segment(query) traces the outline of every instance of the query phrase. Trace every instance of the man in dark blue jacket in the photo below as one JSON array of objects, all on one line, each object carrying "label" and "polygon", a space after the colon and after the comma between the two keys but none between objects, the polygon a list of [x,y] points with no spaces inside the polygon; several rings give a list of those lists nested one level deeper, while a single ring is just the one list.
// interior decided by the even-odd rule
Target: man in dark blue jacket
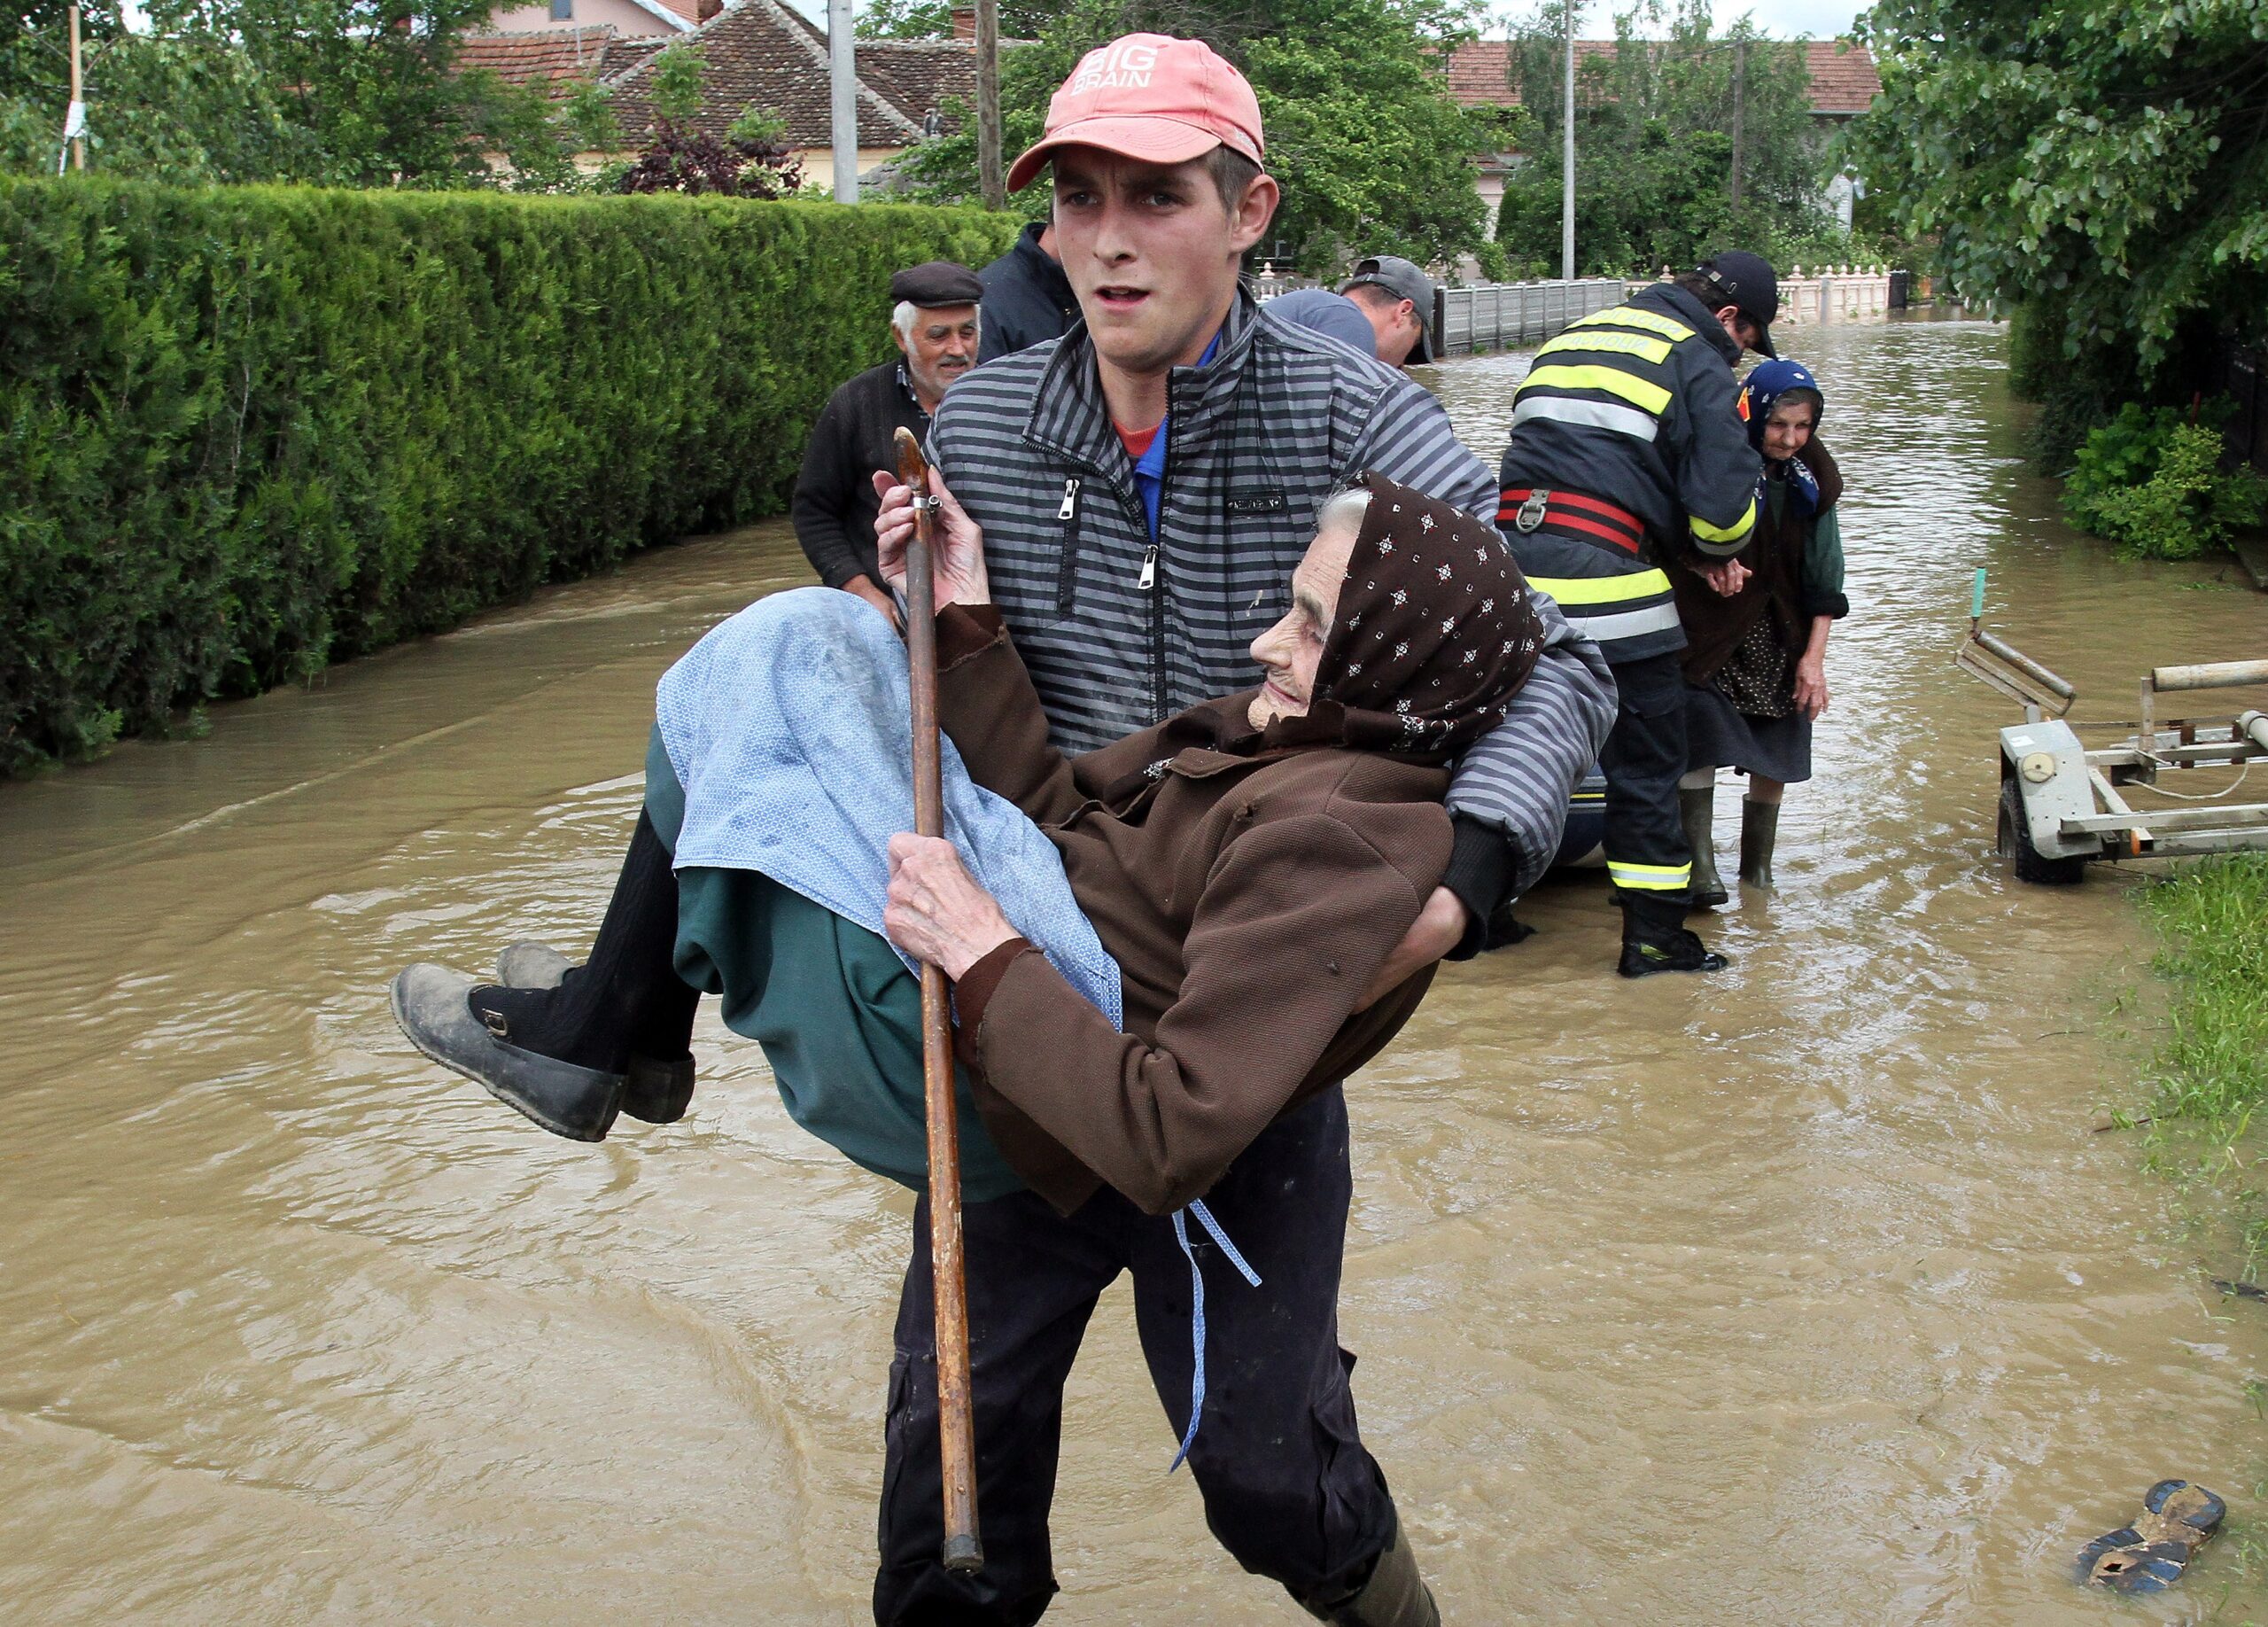
[{"label": "man in dark blue jacket", "polygon": [[1063,335],[1080,318],[1076,298],[1056,256],[1052,222],[1028,223],[1012,249],[977,273],[983,286],[983,321],[978,360],[980,364]]},{"label": "man in dark blue jacket", "polygon": [[1736,592],[1745,570],[1736,559],[1754,532],[1759,462],[1745,434],[1732,369],[1746,348],[1774,355],[1768,331],[1778,304],[1774,270],[1755,254],[1727,253],[1671,282],[1651,285],[1622,305],[1584,317],[1543,346],[1515,397],[1512,429],[1502,464],[1500,519],[1532,584],[1557,598],[1571,623],[1599,644],[1617,680],[1618,719],[1599,762],[1607,780],[1604,845],[1611,880],[1624,913],[1620,973],[1719,970],[1727,963],[1685,927],[1692,866],[1675,791],[1687,766],[1681,651],[1686,644],[1667,572],[1682,569],[1705,577],[1719,592]]}]

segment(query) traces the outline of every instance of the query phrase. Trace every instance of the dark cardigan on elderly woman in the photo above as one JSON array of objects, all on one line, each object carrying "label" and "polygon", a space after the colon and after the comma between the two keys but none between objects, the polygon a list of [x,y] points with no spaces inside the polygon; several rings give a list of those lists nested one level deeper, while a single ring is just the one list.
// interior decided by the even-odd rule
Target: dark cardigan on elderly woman
[{"label": "dark cardigan on elderly woman", "polygon": [[1041,705],[994,607],[951,608],[939,615],[940,719],[976,782],[1017,803],[1060,850],[1073,891],[1122,970],[1126,1031],[1119,1031],[1022,938],[1011,939],[970,968],[955,988],[959,1049],[992,1140],[1025,1181],[1067,1214],[1106,1181],[1149,1213],[1169,1213],[1206,1192],[1251,1140],[1285,1110],[1365,1063],[1401,1029],[1431,982],[1429,968],[1358,1013],[1355,1007],[1440,881],[1450,857],[1447,759],[1498,720],[1534,662],[1542,634],[1519,573],[1492,529],[1375,476],[1372,499],[1327,642],[1311,713],[1254,729],[1247,715],[1254,690],[1211,702],[1075,759],[1051,747]]},{"label": "dark cardigan on elderly woman", "polygon": [[1741,594],[1727,599],[1689,570],[1673,570],[1673,584],[1689,644],[1682,658],[1685,683],[1689,770],[1722,765],[1789,784],[1810,779],[1812,725],[1793,700],[1796,669],[1818,617],[1841,618],[1848,613],[1837,506],[1845,485],[1835,461],[1814,435],[1797,455],[1815,485],[1809,512],[1792,487],[1789,464],[1767,463],[1756,541],[1742,557],[1751,573]]},{"label": "dark cardigan on elderly woman", "polygon": [[1681,661],[1688,681],[1703,685],[1713,678],[1767,615],[1782,647],[1798,655],[1806,648],[1815,615],[1842,616],[1848,609],[1839,590],[1828,596],[1806,580],[1805,563],[1818,518],[1833,510],[1845,486],[1835,460],[1815,436],[1796,455],[1811,470],[1818,486],[1816,513],[1807,516],[1795,504],[1766,491],[1756,543],[1741,557],[1751,573],[1740,594],[1728,598],[1715,593],[1694,571],[1679,571],[1673,584],[1688,643]]}]

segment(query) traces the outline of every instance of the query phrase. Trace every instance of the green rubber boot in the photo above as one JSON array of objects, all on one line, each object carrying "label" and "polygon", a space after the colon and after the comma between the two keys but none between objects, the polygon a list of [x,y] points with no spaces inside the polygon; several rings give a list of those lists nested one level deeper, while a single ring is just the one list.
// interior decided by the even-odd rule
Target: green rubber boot
[{"label": "green rubber boot", "polygon": [[1697,789],[1681,788],[1678,792],[1682,825],[1691,854],[1692,868],[1689,907],[1696,911],[1714,909],[1728,902],[1728,893],[1717,869],[1713,847],[1713,787]]},{"label": "green rubber boot", "polygon": [[1394,1536],[1362,1588],[1353,1597],[1330,1603],[1295,1595],[1299,1603],[1312,1615],[1336,1627],[1440,1627],[1441,1618],[1433,1599],[1419,1574],[1412,1550],[1397,1520]]},{"label": "green rubber boot", "polygon": [[1771,867],[1781,805],[1745,798],[1743,804],[1740,879],[1744,885],[1768,892],[1776,891]]}]

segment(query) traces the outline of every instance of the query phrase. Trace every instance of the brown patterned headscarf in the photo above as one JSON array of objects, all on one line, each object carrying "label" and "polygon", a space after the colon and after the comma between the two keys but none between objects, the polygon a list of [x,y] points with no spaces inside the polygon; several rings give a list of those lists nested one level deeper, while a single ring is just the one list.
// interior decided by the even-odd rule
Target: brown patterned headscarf
[{"label": "brown patterned headscarf", "polygon": [[1540,656],[1545,634],[1523,576],[1495,525],[1372,472],[1355,483],[1373,494],[1355,542],[1318,667],[1313,716],[1336,723],[1339,737],[1349,746],[1440,759],[1456,756],[1499,723]]}]

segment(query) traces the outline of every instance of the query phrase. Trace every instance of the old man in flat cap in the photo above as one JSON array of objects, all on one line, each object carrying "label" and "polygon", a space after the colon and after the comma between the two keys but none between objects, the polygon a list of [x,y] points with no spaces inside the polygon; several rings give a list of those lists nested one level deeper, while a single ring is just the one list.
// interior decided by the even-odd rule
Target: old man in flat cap
[{"label": "old man in flat cap", "polygon": [[895,469],[894,432],[902,425],[927,442],[932,416],[948,386],[977,362],[979,346],[979,304],[984,290],[975,272],[955,262],[932,261],[897,272],[890,280],[891,326],[901,357],[860,373],[838,387],[822,411],[811,435],[791,509],[798,541],[824,584],[854,592],[894,616],[894,608],[876,572],[874,521],[880,502],[872,483],[874,471]]}]

